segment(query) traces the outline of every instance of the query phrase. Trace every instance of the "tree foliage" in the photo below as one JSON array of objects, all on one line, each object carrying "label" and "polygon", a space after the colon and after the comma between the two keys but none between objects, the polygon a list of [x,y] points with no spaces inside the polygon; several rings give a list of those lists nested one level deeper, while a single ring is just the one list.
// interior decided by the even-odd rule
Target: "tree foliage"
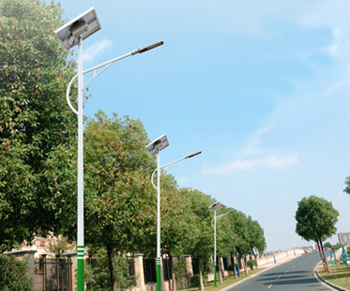
[{"label": "tree foliage", "polygon": [[183,189],[183,193],[185,198],[184,201],[187,210],[186,217],[186,223],[189,234],[188,240],[186,248],[188,253],[194,258],[197,258],[199,263],[200,289],[204,291],[203,278],[203,271],[205,270],[204,266],[209,265],[210,256],[213,254],[213,230],[211,223],[213,216],[208,207],[214,202],[210,197],[197,190]]},{"label": "tree foliage", "polygon": [[22,243],[24,239],[30,242],[35,232],[62,228],[62,222],[67,221],[64,214],[73,207],[69,202],[74,196],[73,191],[66,192],[66,187],[71,186],[71,179],[62,183],[60,172],[51,172],[52,168],[63,170],[72,166],[74,160],[70,156],[70,144],[75,141],[77,124],[75,116],[66,104],[65,93],[67,82],[74,74],[74,63],[66,62],[67,54],[61,46],[53,31],[64,24],[62,20],[62,10],[59,5],[52,4],[48,5],[42,4],[38,1],[20,0],[1,0],[0,5],[0,169],[0,250],[9,249],[17,243]]},{"label": "tree foliage", "polygon": [[346,177],[346,178],[345,182],[346,186],[344,190],[345,193],[350,194],[350,176]]},{"label": "tree foliage", "polygon": [[[92,259],[88,259],[85,265],[85,282],[87,286],[87,290],[98,291],[106,291],[111,290],[111,286],[109,266],[106,248],[102,248],[96,251]],[[115,269],[115,276],[118,283],[118,287],[122,290],[126,290],[130,289],[136,285],[137,275],[130,276],[129,272],[128,259],[126,256],[120,255],[114,255]]]},{"label": "tree foliage", "polygon": [[25,261],[19,261],[15,256],[11,255],[0,255],[0,290],[7,291],[35,291],[32,279],[27,276],[27,265]]},{"label": "tree foliage", "polygon": [[149,155],[145,148],[148,142],[147,135],[141,122],[127,117],[120,119],[115,114],[113,118],[109,118],[100,110],[95,116],[95,119],[91,119],[86,123],[84,150],[85,182],[85,239],[87,244],[97,248],[103,247],[107,250],[109,261],[112,286],[116,287],[114,252],[133,252],[148,251],[151,238],[155,235],[156,207],[156,196],[150,180],[150,170],[155,168],[155,162]]},{"label": "tree foliage", "polygon": [[323,241],[330,237],[336,233],[336,229],[335,225],[338,220],[339,212],[333,208],[332,203],[322,198],[314,196],[307,197],[309,198],[304,197],[301,201],[298,202],[298,207],[295,217],[297,221],[296,229],[296,233],[308,241],[312,240],[316,242],[318,246],[321,258],[326,265],[327,263],[323,248]]}]

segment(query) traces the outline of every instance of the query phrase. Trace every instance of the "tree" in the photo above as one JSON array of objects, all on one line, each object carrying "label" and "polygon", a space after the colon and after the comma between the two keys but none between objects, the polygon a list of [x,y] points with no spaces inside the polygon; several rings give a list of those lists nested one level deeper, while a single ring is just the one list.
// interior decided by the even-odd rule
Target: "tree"
[{"label": "tree", "polygon": [[193,257],[198,259],[199,266],[200,286],[201,291],[204,291],[203,278],[203,272],[209,264],[211,254],[213,254],[213,229],[211,225],[212,215],[208,207],[214,202],[210,197],[197,190],[189,191],[189,189],[182,189],[185,198],[184,202],[186,206],[186,228],[190,234],[188,243],[186,247],[187,253]]},{"label": "tree", "polygon": [[85,193],[85,236],[86,244],[95,248],[106,248],[108,257],[110,274],[111,290],[116,290],[117,286],[114,257],[116,252],[122,254],[126,252],[142,252],[146,255],[150,250],[149,246],[154,245],[156,229],[155,225],[156,217],[156,194],[151,184],[150,176],[151,170],[156,168],[155,161],[150,157],[145,148],[148,142],[147,135],[140,120],[134,120],[127,117],[123,119],[118,118],[116,114],[112,118],[108,118],[104,112],[100,111],[95,115],[95,119],[89,119],[86,125],[84,149]]},{"label": "tree", "polygon": [[329,270],[328,265],[324,251],[323,245],[323,241],[330,237],[336,233],[336,229],[335,225],[338,220],[339,212],[333,208],[332,203],[322,198],[314,196],[310,196],[309,198],[302,198],[302,200],[298,202],[298,207],[295,217],[297,221],[296,229],[296,233],[308,241],[312,240],[317,243],[321,259],[327,267],[328,272]]},{"label": "tree", "polygon": [[11,255],[6,255],[0,254],[0,290],[13,291],[35,291],[32,278],[28,277],[27,273],[28,269],[26,262],[18,260],[15,256]]},{"label": "tree", "polygon": [[344,190],[344,192],[347,192],[345,193],[350,194],[350,176],[348,176],[347,178],[346,176],[346,181],[345,182],[346,186]]},{"label": "tree", "polygon": [[75,142],[77,125],[76,117],[66,104],[65,93],[67,83],[74,75],[75,63],[66,61],[68,53],[61,47],[53,31],[64,24],[62,20],[62,10],[59,5],[52,4],[46,5],[34,0],[1,0],[0,5],[0,167],[0,236],[0,252],[21,243],[26,239],[29,243],[33,238],[34,234],[40,231],[44,234],[49,230],[56,230],[62,228],[63,223],[72,220],[75,210],[71,201],[75,200],[74,190],[70,188],[74,184],[71,178],[63,182],[60,178],[61,173],[50,173],[51,168],[64,170],[69,169],[74,175],[74,159],[70,156],[71,144]]},{"label": "tree", "polygon": [[[88,259],[85,265],[85,282],[87,286],[86,290],[101,291],[106,291],[111,289],[111,282],[109,279],[110,275],[108,257],[105,248],[95,250],[97,251],[94,254],[93,259]],[[130,289],[136,285],[137,276],[130,276],[129,272],[128,259],[126,256],[120,255],[114,255],[115,269],[115,275],[118,283],[118,287],[122,290],[126,290]]]},{"label": "tree", "polygon": [[[218,276],[221,284],[223,284],[223,279],[224,267],[220,258],[225,257],[236,252],[231,252],[235,245],[235,241],[233,240],[234,234],[233,212],[229,214],[225,215],[218,219],[216,224],[217,238],[217,246],[216,250],[218,259],[219,259],[217,263],[219,271]],[[224,214],[233,209],[232,208],[220,207],[217,211],[217,217],[222,214]]]},{"label": "tree", "polygon": [[254,251],[254,248],[258,249],[259,253],[263,253],[266,247],[266,243],[263,230],[258,222],[259,221],[255,221],[249,216],[248,215],[247,224],[247,228],[248,234],[247,238],[250,251],[254,255],[257,266],[258,266],[258,264],[256,254]]},{"label": "tree", "polygon": [[161,239],[162,253],[167,254],[170,261],[172,281],[173,283],[173,290],[176,291],[176,280],[174,271],[175,267],[173,258],[173,254],[182,255],[186,254],[184,250],[188,240],[189,234],[185,223],[186,207],[183,202],[184,198],[183,192],[179,189],[174,176],[162,174],[161,178]]},{"label": "tree", "polygon": [[[243,212],[237,211],[233,213],[234,233],[234,239],[236,242],[236,249],[240,256],[244,256],[249,253],[251,252],[251,247],[249,243],[249,235],[248,224],[248,220],[246,216]],[[247,273],[247,268],[246,264],[245,259],[243,260],[245,271],[246,275]]]},{"label": "tree", "polygon": [[333,247],[331,243],[330,242],[326,242],[324,245],[325,248],[332,248]]}]

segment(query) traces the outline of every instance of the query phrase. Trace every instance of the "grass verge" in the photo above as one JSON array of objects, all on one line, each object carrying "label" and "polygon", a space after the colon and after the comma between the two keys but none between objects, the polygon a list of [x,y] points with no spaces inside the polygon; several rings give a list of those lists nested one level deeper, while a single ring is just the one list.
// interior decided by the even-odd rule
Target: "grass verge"
[{"label": "grass verge", "polygon": [[[231,285],[242,280],[251,276],[265,269],[266,268],[260,268],[259,270],[255,269],[253,270],[249,270],[247,277],[244,272],[242,273],[240,278],[235,279],[233,275],[226,277],[223,280],[223,284],[220,284],[220,282],[217,278],[217,286],[215,289],[213,286],[214,282],[212,281],[205,284],[204,283],[204,287],[205,291],[218,291]],[[199,289],[195,287],[189,287],[183,290],[190,291],[198,291]]]},{"label": "grass verge", "polygon": [[338,266],[330,266],[330,269],[331,273],[326,272],[323,268],[319,268],[318,271],[319,275],[324,279],[329,282],[333,284],[341,287],[345,289],[350,290],[350,268],[345,265],[340,265]]}]

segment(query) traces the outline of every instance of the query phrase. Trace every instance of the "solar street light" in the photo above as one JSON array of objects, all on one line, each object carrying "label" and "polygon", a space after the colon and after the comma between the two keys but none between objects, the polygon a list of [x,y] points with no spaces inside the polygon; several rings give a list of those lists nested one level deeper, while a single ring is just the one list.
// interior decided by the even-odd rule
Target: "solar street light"
[{"label": "solar street light", "polygon": [[87,38],[96,32],[101,29],[101,26],[94,7],[91,8],[67,23],[63,26],[56,30],[55,32],[61,43],[66,50],[68,50],[79,43],[79,37],[83,40]]},{"label": "solar street light", "polygon": [[[114,63],[126,57],[150,50],[163,44],[163,41],[158,41],[147,46],[143,46],[124,55],[101,64],[83,72],[82,49],[82,41],[101,29],[100,23],[94,8],[92,7],[80,15],[56,30],[55,32],[58,38],[65,50],[68,50],[78,44],[78,74],[74,76],[68,85],[66,93],[67,102],[72,111],[78,115],[78,200],[77,251],[78,255],[77,274],[77,291],[84,291],[84,211],[83,158],[83,93],[84,87]],[[78,111],[72,105],[69,98],[70,88],[76,78],[78,78]],[[100,68],[103,68],[96,74],[85,84],[83,82],[83,75],[90,72],[95,71]]]},{"label": "solar street light", "polygon": [[[160,170],[165,168],[170,167],[176,163],[185,159],[191,158],[197,155],[201,154],[201,151],[186,156],[182,158],[167,164],[163,166],[160,166],[160,151],[166,148],[169,144],[168,140],[165,134],[145,146],[151,156],[157,155],[157,167],[152,174],[151,179],[152,184],[157,191],[157,291],[161,291],[161,249],[160,251],[161,243],[161,239],[160,216],[160,174],[161,176]],[[157,172],[157,186],[154,185],[153,179],[156,172]]]}]

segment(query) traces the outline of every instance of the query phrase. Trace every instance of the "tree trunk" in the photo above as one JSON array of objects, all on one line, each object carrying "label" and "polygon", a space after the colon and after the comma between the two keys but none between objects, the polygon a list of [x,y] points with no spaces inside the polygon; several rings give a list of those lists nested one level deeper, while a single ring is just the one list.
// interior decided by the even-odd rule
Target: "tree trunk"
[{"label": "tree trunk", "polygon": [[218,263],[219,267],[219,276],[220,284],[223,284],[223,273],[222,260],[223,259],[219,258],[219,265]]},{"label": "tree trunk", "polygon": [[117,291],[116,278],[115,271],[114,254],[114,250],[112,244],[108,243],[106,243],[108,257],[109,265],[110,276],[111,286],[111,291]]},{"label": "tree trunk", "polygon": [[335,252],[334,247],[332,247],[333,257],[334,255],[334,260],[336,267],[338,265]]},{"label": "tree trunk", "polygon": [[324,261],[326,265],[327,270],[330,274],[330,271],[328,263],[325,255],[323,246],[322,239],[320,239],[320,243],[322,250],[324,258]]},{"label": "tree trunk", "polygon": [[242,258],[241,260],[242,264],[243,267],[244,265],[245,272],[246,277],[248,275],[248,271],[246,263],[246,258]]},{"label": "tree trunk", "polygon": [[199,273],[200,285],[200,289],[201,291],[205,291],[204,288],[203,279],[201,267],[201,261],[199,255],[198,257]]},{"label": "tree trunk", "polygon": [[232,256],[233,260],[233,265],[235,280],[237,277],[237,269],[236,268],[237,260],[235,256]]},{"label": "tree trunk", "polygon": [[319,249],[319,253],[322,260],[324,264],[325,266],[326,264],[326,268],[328,272],[330,272],[328,264],[326,258],[323,248],[322,240],[318,241],[316,241],[317,244]]},{"label": "tree trunk", "polygon": [[256,264],[257,269],[259,269],[258,258],[254,253],[254,256]]},{"label": "tree trunk", "polygon": [[[170,269],[172,282],[173,289],[171,290],[176,291],[177,291],[176,282],[175,274],[174,269],[174,264],[173,257],[171,253],[172,252],[168,252],[168,254],[170,262],[171,270]],[[170,291],[170,287],[169,285],[169,289]]]}]

